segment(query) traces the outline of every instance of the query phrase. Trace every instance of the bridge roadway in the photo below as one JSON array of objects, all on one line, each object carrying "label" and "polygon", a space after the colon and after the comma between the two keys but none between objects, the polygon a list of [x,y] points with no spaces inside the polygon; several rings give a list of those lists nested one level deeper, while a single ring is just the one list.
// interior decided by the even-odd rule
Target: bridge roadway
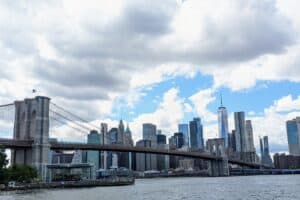
[{"label": "bridge roadway", "polygon": [[[203,159],[205,160],[220,161],[224,159],[207,153],[192,152],[180,151],[176,150],[156,149],[144,147],[130,147],[122,145],[100,145],[94,144],[74,143],[50,142],[50,150],[86,150],[107,151],[128,152],[143,153],[160,154],[164,155],[177,156],[187,157],[197,159]],[[32,148],[33,140],[20,140],[6,139],[0,138],[0,146],[3,146],[4,148],[19,149],[25,149]],[[232,164],[236,164],[241,166],[245,166],[253,168],[258,168],[262,167],[266,168],[270,168],[270,166],[263,165],[258,163],[250,163],[239,160],[229,159],[228,162]]]}]

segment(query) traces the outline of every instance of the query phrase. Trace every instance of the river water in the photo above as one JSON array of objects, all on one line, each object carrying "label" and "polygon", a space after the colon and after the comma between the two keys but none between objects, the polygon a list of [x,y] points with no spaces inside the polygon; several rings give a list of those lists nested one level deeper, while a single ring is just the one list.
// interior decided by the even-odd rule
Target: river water
[{"label": "river water", "polygon": [[252,199],[259,200],[275,200],[279,199],[286,200],[300,200],[300,175],[279,175],[275,176],[255,176],[208,178],[169,178],[136,180],[135,185],[118,187],[105,187],[78,189],[43,190],[27,192],[6,192],[0,193],[0,200],[80,200],[192,200],[207,199],[212,200],[216,199],[231,200],[248,200]]}]

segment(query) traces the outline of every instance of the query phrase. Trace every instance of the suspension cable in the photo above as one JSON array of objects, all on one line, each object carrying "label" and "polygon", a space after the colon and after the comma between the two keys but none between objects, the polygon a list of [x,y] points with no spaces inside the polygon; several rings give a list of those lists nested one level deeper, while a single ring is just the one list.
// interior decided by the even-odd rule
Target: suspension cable
[{"label": "suspension cable", "polygon": [[97,126],[82,118],[77,115],[76,115],[62,107],[52,102],[50,102],[51,104],[67,113],[80,120],[81,121],[90,125],[94,128],[98,129],[100,127],[97,127]]},{"label": "suspension cable", "polygon": [[50,109],[50,113],[51,112],[63,118],[68,121],[77,125],[84,129],[88,130],[88,131],[92,130],[90,128],[83,125],[70,119],[67,117],[57,112]]},{"label": "suspension cable", "polygon": [[[66,126],[69,127],[73,129],[82,133],[86,134],[88,133],[76,127],[69,125]],[[50,118],[62,124],[63,125],[67,124],[66,123],[52,116],[50,116]]]}]

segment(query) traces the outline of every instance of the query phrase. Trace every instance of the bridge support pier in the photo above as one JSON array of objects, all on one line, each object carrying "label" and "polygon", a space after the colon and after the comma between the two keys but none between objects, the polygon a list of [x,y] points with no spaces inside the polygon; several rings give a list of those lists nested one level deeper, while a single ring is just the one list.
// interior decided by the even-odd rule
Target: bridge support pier
[{"label": "bridge support pier", "polygon": [[207,148],[211,154],[222,158],[221,160],[213,160],[209,161],[208,169],[209,173],[209,175],[214,177],[223,176],[229,176],[228,158],[226,154],[225,147],[225,142],[223,138],[221,139],[209,139],[207,142]]},{"label": "bridge support pier", "polygon": [[49,110],[50,98],[38,96],[32,99],[26,99],[23,101],[15,101],[15,106],[14,136],[13,137],[14,140],[32,140],[33,144],[31,149],[22,149],[12,150],[11,161],[12,165],[30,165],[36,168],[41,179],[46,181],[46,166],[49,162],[49,154],[50,150],[49,137]]},{"label": "bridge support pier", "polygon": [[224,176],[229,176],[228,160],[224,159],[225,160],[217,161],[209,161],[209,176],[215,177]]}]

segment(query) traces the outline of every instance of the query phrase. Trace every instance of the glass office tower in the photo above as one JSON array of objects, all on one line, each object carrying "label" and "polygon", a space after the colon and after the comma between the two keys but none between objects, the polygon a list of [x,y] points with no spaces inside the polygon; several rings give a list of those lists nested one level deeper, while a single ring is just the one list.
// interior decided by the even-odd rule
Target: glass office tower
[{"label": "glass office tower", "polygon": [[223,138],[225,142],[225,147],[228,148],[228,118],[227,109],[221,105],[222,106],[218,108],[218,124],[219,138]]},{"label": "glass office tower", "polygon": [[289,148],[289,153],[292,155],[300,155],[300,117],[295,118],[297,119],[290,120],[286,122],[287,135]]},{"label": "glass office tower", "polygon": [[190,147],[189,142],[189,125],[187,124],[179,124],[178,127],[178,132],[179,132],[183,133],[184,137],[184,145]]},{"label": "glass office tower", "polygon": [[192,122],[191,120],[189,124],[190,126],[190,143],[191,149],[196,150],[204,149],[203,132],[203,127],[201,123],[201,119],[199,118],[194,118]]}]

